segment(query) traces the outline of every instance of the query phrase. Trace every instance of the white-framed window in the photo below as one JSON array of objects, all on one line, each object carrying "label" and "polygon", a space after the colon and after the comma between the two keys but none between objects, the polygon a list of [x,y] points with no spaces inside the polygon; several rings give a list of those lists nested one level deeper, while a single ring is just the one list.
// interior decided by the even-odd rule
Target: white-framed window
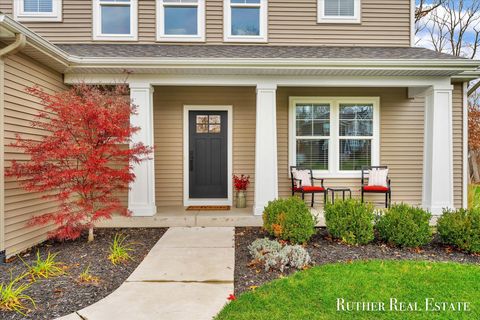
[{"label": "white-framed window", "polygon": [[267,42],[268,26],[268,0],[224,0],[224,41],[229,42]]},{"label": "white-framed window", "polygon": [[339,177],[352,178],[361,177],[361,166],[379,165],[380,155],[379,139],[380,123],[380,99],[376,97],[290,97],[289,120],[289,161],[290,165],[308,168],[312,169],[318,178]]},{"label": "white-framed window", "polygon": [[93,40],[104,40],[137,41],[137,12],[138,0],[93,0]]},{"label": "white-framed window", "polygon": [[62,21],[62,0],[14,0],[14,18],[18,21],[30,21],[39,22],[43,21],[50,22],[58,22]]},{"label": "white-framed window", "polygon": [[317,19],[319,23],[361,23],[361,0],[318,0],[318,19]]},{"label": "white-framed window", "polygon": [[157,41],[205,41],[205,0],[157,0]]}]

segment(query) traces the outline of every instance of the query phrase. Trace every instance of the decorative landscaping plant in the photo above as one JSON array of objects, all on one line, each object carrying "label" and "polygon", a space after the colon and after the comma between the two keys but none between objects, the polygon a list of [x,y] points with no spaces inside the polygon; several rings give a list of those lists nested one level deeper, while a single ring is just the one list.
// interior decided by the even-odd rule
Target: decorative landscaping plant
[{"label": "decorative landscaping plant", "polygon": [[113,242],[110,248],[110,254],[108,258],[112,263],[112,264],[116,265],[120,263],[124,263],[132,259],[129,253],[134,250],[131,243],[125,243],[126,238],[127,237],[119,234],[116,234],[114,238]]},{"label": "decorative landscaping plant", "polygon": [[246,197],[245,193],[250,183],[250,176],[247,176],[243,174],[239,176],[235,175],[233,177],[234,188],[236,192],[236,207],[239,208],[245,208],[246,206]]},{"label": "decorative landscaping plant", "polygon": [[432,231],[429,224],[431,217],[430,213],[420,208],[410,206],[406,204],[395,204],[380,217],[376,225],[380,238],[388,243],[401,247],[405,247],[416,248],[428,244],[432,239]]},{"label": "decorative landscaping plant", "polygon": [[375,218],[373,205],[362,203],[360,201],[352,199],[342,201],[338,200],[334,204],[328,203],[325,208],[325,218],[327,230],[334,238],[341,239],[344,243],[352,245],[367,244],[374,239],[374,220]]},{"label": "decorative landscaping plant", "polygon": [[286,268],[290,267],[298,269],[302,269],[310,264],[311,260],[310,256],[306,250],[301,245],[283,245],[278,242],[265,238],[255,240],[248,248],[251,255],[255,262],[262,263],[266,271],[273,269],[283,272]]},{"label": "decorative landscaping plant", "polygon": [[65,266],[61,263],[56,260],[57,254],[51,254],[49,251],[45,259],[41,258],[39,251],[37,251],[37,257],[34,263],[30,265],[24,263],[28,270],[27,274],[31,276],[32,280],[35,281],[40,278],[49,279],[47,278],[56,277],[65,274]]},{"label": "decorative landscaping plant", "polygon": [[295,244],[308,242],[315,233],[316,218],[311,213],[304,201],[297,197],[290,197],[285,199],[279,199],[269,202],[267,206],[265,207],[263,215],[263,226],[269,234],[279,239],[289,241]]},{"label": "decorative landscaping plant", "polygon": [[37,88],[29,88],[27,92],[40,100],[45,110],[39,114],[37,120],[30,123],[33,128],[52,133],[39,138],[31,139],[18,137],[12,146],[21,150],[31,160],[24,162],[14,162],[6,171],[7,176],[16,177],[27,191],[44,193],[43,198],[57,200],[59,205],[57,210],[35,217],[29,223],[33,225],[43,225],[54,223],[58,226],[49,236],[61,239],[77,239],[85,229],[89,230],[88,241],[93,241],[93,224],[100,219],[109,219],[114,212],[128,216],[128,211],[121,203],[118,197],[119,191],[128,189],[128,184],[134,180],[133,165],[142,161],[151,153],[152,149],[140,143],[132,144],[131,136],[141,129],[130,125],[130,116],[136,113],[136,107],[131,104],[126,85],[118,85],[111,88],[79,84],[66,91],[54,94],[49,94]]},{"label": "decorative landscaping plant", "polygon": [[443,215],[437,220],[437,229],[441,239],[446,244],[453,245],[468,252],[475,253],[480,253],[480,208],[476,207],[468,210],[460,209],[455,211],[449,210],[444,210]]},{"label": "decorative landscaping plant", "polygon": [[26,283],[20,283],[27,274],[17,276],[16,278],[10,280],[8,284],[2,283],[0,285],[0,311],[4,312],[7,311],[11,311],[19,313],[24,316],[26,316],[26,312],[30,309],[25,304],[31,304],[35,308],[36,306],[35,301],[28,295],[24,293],[31,285]]}]

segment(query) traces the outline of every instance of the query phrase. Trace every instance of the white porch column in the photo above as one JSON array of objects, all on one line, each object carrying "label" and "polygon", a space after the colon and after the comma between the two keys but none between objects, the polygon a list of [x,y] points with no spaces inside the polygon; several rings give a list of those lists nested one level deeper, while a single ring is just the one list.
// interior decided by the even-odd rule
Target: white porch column
[{"label": "white porch column", "polygon": [[452,107],[452,88],[438,88],[432,87],[426,92],[425,101],[425,124],[424,147],[423,188],[423,198],[422,196],[423,207],[429,210],[435,215],[440,215],[443,208],[453,208],[453,150]]},{"label": "white porch column", "polygon": [[257,84],[256,117],[256,135],[255,158],[255,188],[254,211],[254,215],[261,215],[266,204],[270,201],[278,198],[277,157],[277,136],[276,113],[276,84],[267,83]]},{"label": "white porch column", "polygon": [[[131,183],[128,198],[128,206],[134,216],[152,216],[156,214],[155,195],[155,177],[153,153],[150,160],[143,161],[141,164],[134,165],[134,172],[136,176],[135,182]],[[146,146],[153,146],[154,142],[153,137],[153,87],[148,83],[138,83],[134,82],[129,84],[130,90],[130,96],[137,108],[137,115],[131,117],[130,123],[134,126],[139,127],[142,129],[134,135],[132,139],[133,143],[143,142]]]}]

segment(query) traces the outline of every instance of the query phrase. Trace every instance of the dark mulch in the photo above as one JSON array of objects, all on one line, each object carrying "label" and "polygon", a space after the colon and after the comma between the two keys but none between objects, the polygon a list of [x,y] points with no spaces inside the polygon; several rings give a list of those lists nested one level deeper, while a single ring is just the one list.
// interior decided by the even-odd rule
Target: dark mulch
[{"label": "dark mulch", "polygon": [[[317,233],[307,245],[307,249],[315,265],[339,262],[348,262],[354,260],[381,259],[394,259],[398,260],[405,259],[435,261],[450,261],[462,263],[473,263],[480,264],[480,255],[472,255],[457,251],[443,245],[436,239],[430,244],[424,247],[419,251],[408,249],[402,249],[390,247],[380,242],[375,242],[365,246],[348,246],[333,240],[328,236],[328,232],[323,228],[319,228]],[[236,248],[235,255],[235,294],[239,295],[244,292],[252,289],[252,286],[259,286],[270,281],[289,274],[296,270],[286,270],[283,274],[276,271],[265,272],[263,268],[258,266],[250,266],[251,257],[248,251],[248,246],[257,238],[269,237],[261,228],[247,227],[249,228],[236,228],[235,243]]]},{"label": "dark mulch", "polygon": [[[86,243],[86,236],[75,241],[63,242],[48,241],[34,248],[27,253],[21,255],[23,260],[29,264],[35,260],[37,249],[44,258],[48,252],[58,253],[56,260],[68,266],[67,275],[38,281],[32,284],[26,293],[36,301],[37,308],[29,313],[27,317],[11,312],[0,312],[0,319],[51,319],[71,313],[88,306],[100,300],[112,292],[122,284],[140,263],[153,246],[165,232],[167,228],[158,228],[152,229],[140,228],[138,229],[97,229],[95,241],[91,243]],[[114,266],[107,258],[109,254],[109,248],[116,233],[127,235],[126,242],[135,243],[134,250],[131,254],[134,260],[122,265]],[[0,282],[8,282],[10,278],[10,270],[14,277],[26,271],[25,266],[19,258],[5,265],[0,265]],[[76,281],[80,273],[90,265],[90,274],[100,277],[100,282],[96,284],[80,284]]]}]

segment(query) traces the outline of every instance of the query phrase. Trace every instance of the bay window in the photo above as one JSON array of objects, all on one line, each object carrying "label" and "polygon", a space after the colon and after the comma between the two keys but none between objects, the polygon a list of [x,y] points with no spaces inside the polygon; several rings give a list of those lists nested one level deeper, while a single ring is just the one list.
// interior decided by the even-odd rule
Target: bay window
[{"label": "bay window", "polygon": [[300,97],[290,97],[290,132],[289,145],[290,165],[313,169],[319,177],[359,177],[361,167],[379,164],[379,98],[362,97],[358,98]]},{"label": "bay window", "polygon": [[267,0],[224,0],[224,41],[253,42],[267,42],[268,9],[267,6],[268,6]]},{"label": "bay window", "polygon": [[62,0],[14,0],[14,16],[16,20],[21,21],[35,21],[42,22],[40,21],[58,22],[62,20]]},{"label": "bay window", "polygon": [[205,41],[205,0],[157,0],[157,41]]},{"label": "bay window", "polygon": [[318,0],[318,23],[361,23],[361,0]]},{"label": "bay window", "polygon": [[137,40],[137,0],[93,0],[93,34],[94,40]]}]

